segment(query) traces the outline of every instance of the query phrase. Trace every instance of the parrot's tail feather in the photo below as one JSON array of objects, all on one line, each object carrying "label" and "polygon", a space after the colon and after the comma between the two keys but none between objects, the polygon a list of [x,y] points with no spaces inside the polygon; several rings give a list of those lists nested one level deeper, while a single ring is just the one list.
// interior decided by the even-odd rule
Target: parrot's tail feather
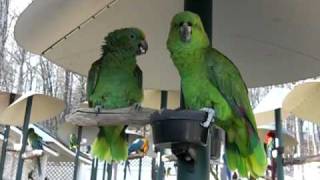
[{"label": "parrot's tail feather", "polygon": [[247,160],[248,160],[248,162],[251,174],[254,177],[259,177],[264,175],[265,174],[268,163],[267,162],[266,153],[264,148],[262,144],[260,142],[254,149],[253,154],[250,155]]},{"label": "parrot's tail feather", "polygon": [[113,160],[118,161],[126,160],[128,157],[128,143],[126,139],[120,135],[112,144],[111,147],[111,152]]},{"label": "parrot's tail feather", "polygon": [[42,175],[41,162],[41,161],[40,157],[37,157],[36,159],[37,163],[36,161],[37,164],[38,174],[40,178]]},{"label": "parrot's tail feather", "polygon": [[237,170],[240,176],[244,177],[248,177],[248,169],[249,169],[247,165],[246,159],[241,155],[237,146],[235,143],[227,143],[226,146],[226,156],[227,164],[230,170],[235,171]]},{"label": "parrot's tail feather", "polygon": [[96,157],[101,160],[105,160],[109,162],[114,161],[119,161],[126,160],[128,156],[128,144],[126,138],[122,132],[124,128],[123,126],[103,126],[105,127],[100,127],[100,129],[97,137],[94,141],[92,145],[92,154]]},{"label": "parrot's tail feather", "polygon": [[101,129],[100,128],[98,135],[94,141],[92,145],[91,151],[92,155],[96,157],[101,160],[105,160],[110,161],[113,159],[111,157],[110,146],[108,142],[106,137]]},{"label": "parrot's tail feather", "polygon": [[263,147],[261,143],[259,142],[253,150],[253,151],[250,155],[246,156],[245,156],[241,153],[240,152],[239,148],[236,143],[230,143],[227,139],[226,146],[226,158],[227,164],[230,170],[235,171],[237,170],[240,176],[244,177],[248,177],[251,176],[256,177],[263,176],[265,173],[267,165],[267,161],[265,152]]}]

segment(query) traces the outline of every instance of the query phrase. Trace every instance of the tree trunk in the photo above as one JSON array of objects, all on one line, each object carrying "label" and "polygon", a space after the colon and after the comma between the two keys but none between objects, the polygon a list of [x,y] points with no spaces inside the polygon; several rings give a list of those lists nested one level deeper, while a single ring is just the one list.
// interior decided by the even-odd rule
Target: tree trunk
[{"label": "tree trunk", "polygon": [[69,99],[70,84],[70,80],[71,72],[67,70],[65,72],[65,77],[64,92],[64,96],[65,110],[64,112],[61,120],[64,122],[65,122],[65,116],[70,112]]},{"label": "tree trunk", "polygon": [[3,64],[5,57],[5,45],[7,40],[8,34],[8,22],[9,4],[9,0],[0,0],[0,71],[1,69],[0,76],[0,80],[2,77]]}]

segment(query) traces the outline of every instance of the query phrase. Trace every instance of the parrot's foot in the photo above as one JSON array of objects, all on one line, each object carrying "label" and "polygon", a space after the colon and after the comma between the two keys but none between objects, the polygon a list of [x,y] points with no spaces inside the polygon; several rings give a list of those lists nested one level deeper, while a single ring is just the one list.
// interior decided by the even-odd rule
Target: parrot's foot
[{"label": "parrot's foot", "polygon": [[96,115],[100,113],[102,108],[102,106],[100,105],[96,105],[94,109],[96,114]]},{"label": "parrot's foot", "polygon": [[142,109],[142,107],[140,103],[135,103],[134,105],[133,103],[132,109],[135,111],[141,111]]},{"label": "parrot's foot", "polygon": [[174,144],[172,147],[172,151],[175,156],[179,159],[190,164],[192,164],[194,163],[196,158],[196,154],[195,149],[188,144]]},{"label": "parrot's foot", "polygon": [[211,108],[206,107],[201,109],[200,110],[208,113],[207,118],[207,120],[201,123],[201,127],[202,126],[206,128],[208,128],[210,125],[212,121],[213,123],[215,119],[214,118],[215,114],[215,110]]}]

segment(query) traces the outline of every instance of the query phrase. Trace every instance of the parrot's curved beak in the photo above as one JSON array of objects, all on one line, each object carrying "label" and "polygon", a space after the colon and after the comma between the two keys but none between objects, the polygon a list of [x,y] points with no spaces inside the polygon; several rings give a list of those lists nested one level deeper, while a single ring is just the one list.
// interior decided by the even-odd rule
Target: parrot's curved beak
[{"label": "parrot's curved beak", "polygon": [[142,40],[138,45],[138,49],[137,54],[139,55],[146,54],[146,53],[148,49],[148,44],[146,40]]},{"label": "parrot's curved beak", "polygon": [[185,22],[181,24],[180,27],[179,31],[180,33],[180,37],[183,42],[189,42],[191,39],[192,30],[192,26],[189,23]]}]

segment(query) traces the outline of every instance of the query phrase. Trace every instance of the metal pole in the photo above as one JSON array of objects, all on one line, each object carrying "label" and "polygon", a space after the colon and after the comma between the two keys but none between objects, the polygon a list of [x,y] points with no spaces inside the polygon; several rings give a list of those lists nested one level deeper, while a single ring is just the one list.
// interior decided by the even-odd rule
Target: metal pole
[{"label": "metal pole", "polygon": [[139,161],[139,169],[138,180],[141,180],[141,176],[142,166],[142,159],[140,156]]},{"label": "metal pole", "polygon": [[[160,162],[157,174],[157,180],[163,180],[164,178],[164,162],[162,161],[162,157],[164,153],[164,150],[162,149],[160,149]],[[161,101],[160,108],[162,109],[167,108],[168,94],[168,92],[163,90],[161,92]],[[181,99],[183,99],[182,97]]]},{"label": "metal pole", "polygon": [[277,179],[280,180],[284,180],[283,163],[283,159],[282,155],[283,151],[283,145],[282,130],[281,113],[281,109],[276,109],[275,111],[275,115],[276,133],[276,138],[275,140],[277,152],[276,164],[277,174]]},{"label": "metal pole", "polygon": [[127,166],[129,166],[129,162],[127,159],[125,162],[124,172],[124,176],[123,180],[126,180],[127,172]]},{"label": "metal pole", "polygon": [[[4,179],[3,178],[3,174],[5,161],[6,157],[6,153],[8,142],[9,135],[10,131],[10,125],[6,125],[4,130],[2,147],[0,164],[0,180]],[[9,104],[7,105],[10,105],[15,99],[16,95],[12,93],[10,93],[9,100]]]},{"label": "metal pole", "polygon": [[96,157],[95,163],[94,172],[94,176],[93,180],[96,180],[97,179],[98,167],[98,163],[99,161]]},{"label": "metal pole", "polygon": [[[193,180],[198,179],[205,180],[209,180],[209,168],[210,152],[210,148],[211,140],[212,139],[208,138],[206,147],[200,146],[194,147],[196,154],[196,159],[192,167],[187,163],[181,160],[178,160],[178,165],[177,180]],[[199,15],[203,23],[206,32],[211,44],[212,36],[212,10],[213,0],[184,0],[184,10],[191,11]],[[184,108],[183,104],[181,104],[181,108]],[[210,137],[210,134],[207,136]]]},{"label": "metal pole", "polygon": [[107,180],[112,180],[112,165],[113,164],[109,163],[107,165],[107,171],[108,177],[107,175]]},{"label": "metal pole", "polygon": [[73,180],[77,180],[78,172],[79,166],[78,168],[79,162],[80,151],[80,147],[82,132],[82,126],[78,126],[78,131],[77,142],[77,146],[78,144],[76,151],[76,155],[74,161],[74,165]]},{"label": "metal pole", "polygon": [[16,176],[16,180],[21,180],[22,176],[23,166],[24,160],[22,157],[23,153],[25,152],[27,141],[27,133],[30,120],[32,106],[33,96],[29,96],[27,99],[26,108],[25,113],[23,126],[22,133],[22,146],[19,154],[18,161],[18,166]]},{"label": "metal pole", "polygon": [[91,164],[91,173],[90,180],[93,180],[94,179],[94,175],[95,161],[97,159],[93,158]]},{"label": "metal pole", "polygon": [[106,172],[105,174],[106,169],[106,165],[107,163],[108,162],[104,161],[103,169],[103,173],[102,180],[105,180],[105,176]]},{"label": "metal pole", "polygon": [[5,167],[4,166],[5,161],[6,157],[6,151],[8,143],[8,139],[10,130],[10,125],[6,125],[4,130],[2,147],[0,164],[0,180],[2,180],[3,176],[3,172]]},{"label": "metal pole", "polygon": [[152,158],[151,167],[151,180],[156,180],[156,159],[154,158]]}]

